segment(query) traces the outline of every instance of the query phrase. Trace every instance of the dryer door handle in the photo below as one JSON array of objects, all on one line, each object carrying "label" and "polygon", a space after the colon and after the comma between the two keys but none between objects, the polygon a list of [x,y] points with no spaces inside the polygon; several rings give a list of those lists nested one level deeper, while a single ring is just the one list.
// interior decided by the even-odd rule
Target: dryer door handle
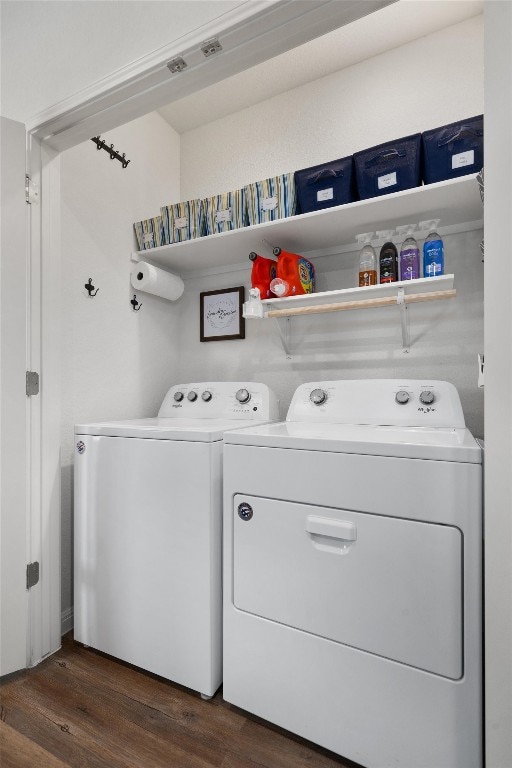
[{"label": "dryer door handle", "polygon": [[306,521],[306,531],[311,534],[340,539],[346,541],[355,541],[357,538],[357,529],[355,525],[350,522],[315,516],[307,516]]}]

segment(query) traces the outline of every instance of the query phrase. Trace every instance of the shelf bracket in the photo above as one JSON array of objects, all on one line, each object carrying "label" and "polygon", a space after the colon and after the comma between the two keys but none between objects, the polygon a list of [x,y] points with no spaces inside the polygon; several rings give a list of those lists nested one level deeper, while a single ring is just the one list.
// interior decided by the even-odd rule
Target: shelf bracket
[{"label": "shelf bracket", "polygon": [[280,317],[275,319],[277,323],[282,344],[283,348],[288,359],[291,359],[292,355],[291,350],[291,326],[290,317]]},{"label": "shelf bracket", "polygon": [[402,345],[402,352],[405,354],[409,353],[410,349],[410,338],[409,323],[408,308],[405,302],[405,293],[403,287],[398,287],[397,304],[400,308],[401,322],[403,347]]}]

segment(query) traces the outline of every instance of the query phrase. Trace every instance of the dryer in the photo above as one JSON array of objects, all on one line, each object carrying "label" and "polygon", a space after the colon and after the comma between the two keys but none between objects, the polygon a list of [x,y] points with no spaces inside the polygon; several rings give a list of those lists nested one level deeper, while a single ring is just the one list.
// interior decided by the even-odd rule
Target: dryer
[{"label": "dryer", "polygon": [[447,382],[406,380],[316,382],[299,386],[292,399],[286,422],[250,427],[224,435],[224,699],[369,768],[482,768],[482,481],[481,448],[466,428],[457,390]]},{"label": "dryer", "polygon": [[266,385],[252,382],[207,382],[171,386],[156,418],[77,425],[75,429],[74,606],[75,640],[200,692],[206,699],[214,694],[222,680],[222,609],[221,586],[222,503],[222,441],[225,430],[278,418],[278,401]]}]

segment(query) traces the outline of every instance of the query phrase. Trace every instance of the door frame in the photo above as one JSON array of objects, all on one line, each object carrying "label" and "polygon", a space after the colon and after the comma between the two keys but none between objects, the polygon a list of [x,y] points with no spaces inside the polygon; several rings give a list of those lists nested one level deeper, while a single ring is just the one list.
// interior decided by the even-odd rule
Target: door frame
[{"label": "door frame", "polygon": [[[41,244],[40,260],[44,267],[41,310],[44,321],[41,338],[42,360],[59,368],[59,303],[60,258],[54,237],[59,205],[58,180],[58,154],[51,156],[52,149],[57,153],[89,138],[99,132],[114,128],[210,83],[267,58],[280,49],[291,48],[354,19],[339,20],[332,2],[315,3],[316,16],[307,20],[289,0],[252,1],[176,42],[36,117],[28,127],[32,140],[42,142],[42,191]],[[508,429],[511,423],[509,396],[512,386],[510,358],[505,358],[494,348],[510,325],[509,285],[491,277],[497,263],[490,253],[485,265],[486,283],[485,321],[486,359],[486,478],[496,478],[497,485],[486,484],[487,523],[486,528],[486,635],[487,639],[486,736],[487,768],[499,768],[512,763],[510,741],[512,703],[503,692],[512,690],[512,666],[509,659],[512,642],[512,608],[510,598],[512,579],[512,538],[510,534],[510,512],[505,502],[511,499],[512,479],[502,468],[512,464],[512,450],[509,439],[502,439],[504,418]],[[60,437],[53,423],[60,424],[60,405],[56,378],[50,370],[42,406],[41,424],[51,430],[44,442],[51,458],[42,468],[43,519],[50,523],[58,508],[56,484],[60,471],[55,472],[55,457],[59,454]],[[220,59],[209,68],[197,58],[197,48],[207,32],[209,37],[218,34],[236,43],[237,63],[227,56],[225,66]],[[512,45],[509,3],[485,2],[485,23]],[[486,248],[496,243],[496,253],[507,259],[503,244],[509,241],[508,217],[486,212]],[[487,168],[486,197],[510,201],[510,190],[506,190],[505,177],[497,161]],[[503,83],[503,63],[492,49],[491,32],[486,32],[485,83]],[[165,62],[178,55],[191,59],[190,69],[170,79],[165,69]],[[505,98],[505,89],[496,87],[486,102],[486,111]],[[505,412],[495,407],[495,399],[506,392]],[[491,526],[489,512],[497,507],[497,516]],[[495,596],[504,590],[506,599],[497,601]],[[510,119],[509,103],[505,110]]]}]

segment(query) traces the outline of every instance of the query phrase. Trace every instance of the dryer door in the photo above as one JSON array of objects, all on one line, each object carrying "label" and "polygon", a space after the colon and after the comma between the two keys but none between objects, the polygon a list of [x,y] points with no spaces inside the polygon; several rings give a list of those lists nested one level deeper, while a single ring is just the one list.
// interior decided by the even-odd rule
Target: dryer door
[{"label": "dryer door", "polygon": [[240,610],[452,679],[458,679],[463,675],[462,622],[462,533],[456,527],[241,495],[234,498],[233,566],[234,570],[234,604]]}]

